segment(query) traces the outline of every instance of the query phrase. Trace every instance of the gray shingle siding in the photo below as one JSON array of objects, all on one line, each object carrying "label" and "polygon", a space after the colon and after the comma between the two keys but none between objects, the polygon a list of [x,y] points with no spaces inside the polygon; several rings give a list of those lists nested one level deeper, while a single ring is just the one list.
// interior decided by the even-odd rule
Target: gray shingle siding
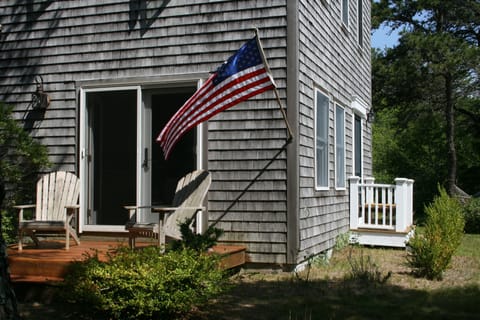
[{"label": "gray shingle siding", "polygon": [[[298,261],[332,247],[338,234],[348,231],[349,215],[348,190],[335,190],[334,119],[335,102],[345,107],[345,129],[346,177],[352,176],[353,172],[352,159],[353,155],[352,146],[352,111],[350,107],[354,96],[358,96],[370,106],[370,42],[368,38],[364,40],[364,47],[359,47],[357,39],[357,1],[350,1],[350,22],[348,28],[342,25],[340,2],[334,1],[307,1],[299,0],[300,56],[300,101],[299,142],[301,147],[299,152],[300,172],[299,186],[300,190],[300,249]],[[319,89],[330,97],[329,119],[329,190],[315,190],[315,167],[314,106],[315,88]],[[371,165],[369,129],[364,125],[364,135],[365,173],[370,174]],[[363,1],[364,9],[364,37],[369,37],[370,23],[368,16],[370,1]]]},{"label": "gray shingle siding", "polygon": [[[31,94],[35,89],[35,76],[42,75],[44,82],[44,88],[51,98],[51,104],[41,120],[35,122],[32,134],[48,147],[50,158],[55,167],[71,171],[77,171],[77,110],[78,100],[76,91],[79,83],[110,81],[168,76],[179,74],[200,73],[207,74],[215,69],[247,39],[253,36],[252,27],[259,28],[265,50],[282,98],[285,99],[286,70],[285,66],[286,46],[285,34],[286,22],[285,0],[247,1],[91,1],[47,1],[35,3],[4,0],[0,6],[0,23],[4,26],[0,36],[0,99],[15,105],[17,119],[21,119],[28,110]],[[285,129],[273,95],[270,91],[215,117],[209,124],[208,143],[208,167],[214,179],[209,197],[209,208],[212,221],[223,212],[256,174],[271,158],[284,143]],[[219,226],[225,229],[224,242],[253,243],[249,249],[254,261],[285,263],[285,155],[282,154],[222,220]],[[139,10],[139,5],[145,5],[147,10]]]},{"label": "gray shingle siding", "polygon": [[[20,120],[31,113],[30,103],[36,76],[41,75],[44,81],[44,88],[51,98],[51,104],[42,117],[31,123],[31,134],[47,146],[54,169],[78,171],[78,90],[84,83],[131,83],[135,84],[190,75],[207,75],[253,35],[251,27],[257,27],[283,104],[288,104],[286,85],[294,81],[298,88],[298,106],[294,106],[298,123],[292,124],[299,134],[289,147],[290,157],[281,149],[285,143],[286,129],[273,92],[267,92],[216,116],[209,121],[207,138],[208,152],[206,165],[214,177],[208,198],[210,223],[221,217],[218,226],[224,229],[223,242],[234,244],[246,244],[251,262],[284,264],[299,262],[308,254],[317,253],[331,246],[337,234],[347,229],[348,190],[336,191],[334,187],[334,153],[330,154],[330,190],[317,192],[314,187],[314,88],[322,88],[336,101],[346,107],[346,163],[347,177],[352,174],[352,112],[349,108],[354,94],[370,105],[369,1],[364,1],[364,47],[359,49],[356,39],[356,1],[350,1],[351,21],[349,29],[345,31],[341,26],[339,4],[335,1],[317,1],[297,0],[298,8],[284,0],[239,1],[235,0],[197,1],[184,0],[166,1],[87,0],[83,1],[39,1],[5,0],[0,3],[0,23],[3,27],[0,33],[0,100],[15,106],[15,117]],[[287,79],[287,53],[292,43],[298,43],[298,79]],[[371,165],[369,130],[365,127],[365,172],[369,174]],[[333,103],[330,109],[330,144],[333,149]],[[258,179],[235,204],[231,205],[261,170]],[[292,42],[287,36],[287,31],[296,27],[299,38]],[[288,172],[288,159],[298,161],[298,171]],[[296,209],[288,203],[287,193],[300,195],[295,200]],[[292,174],[297,175],[293,185],[286,180]]]}]

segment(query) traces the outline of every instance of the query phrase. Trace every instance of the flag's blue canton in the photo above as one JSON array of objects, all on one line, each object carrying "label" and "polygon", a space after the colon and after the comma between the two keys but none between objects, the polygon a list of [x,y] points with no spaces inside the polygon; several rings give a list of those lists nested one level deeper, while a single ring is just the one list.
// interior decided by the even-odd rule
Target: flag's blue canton
[{"label": "flag's blue canton", "polygon": [[229,77],[241,71],[246,69],[263,63],[257,43],[256,36],[243,45],[236,53],[227,60],[224,64],[219,67],[216,73],[216,76],[213,80],[213,84],[216,85],[224,80]]}]

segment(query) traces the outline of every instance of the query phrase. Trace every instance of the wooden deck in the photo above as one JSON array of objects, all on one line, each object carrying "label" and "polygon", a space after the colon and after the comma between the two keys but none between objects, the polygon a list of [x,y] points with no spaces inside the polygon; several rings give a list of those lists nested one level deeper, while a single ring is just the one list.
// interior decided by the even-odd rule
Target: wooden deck
[{"label": "wooden deck", "polygon": [[[119,246],[128,246],[128,239],[90,240],[81,239],[81,245],[72,245],[68,251],[64,249],[65,246],[64,241],[42,241],[38,249],[32,245],[25,246],[22,252],[18,251],[16,246],[9,247],[8,256],[12,282],[34,282],[45,283],[62,281],[67,269],[68,265],[75,261],[79,261],[83,259],[86,253],[98,251],[100,259],[105,259],[108,253],[114,253]],[[228,246],[218,245],[213,248],[213,251],[223,256],[221,262],[223,268],[228,269],[234,268],[245,264],[245,247],[239,246]],[[149,245],[149,243],[139,243],[138,246],[145,245]]]}]

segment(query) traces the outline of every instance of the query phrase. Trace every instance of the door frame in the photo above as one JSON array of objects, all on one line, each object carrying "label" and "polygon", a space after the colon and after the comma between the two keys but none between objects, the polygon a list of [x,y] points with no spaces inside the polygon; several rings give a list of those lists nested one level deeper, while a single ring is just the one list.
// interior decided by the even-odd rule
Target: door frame
[{"label": "door frame", "polygon": [[[91,137],[90,117],[86,102],[87,93],[100,92],[127,91],[129,90],[136,91],[137,101],[136,119],[137,125],[136,170],[136,202],[134,205],[150,206],[150,195],[146,195],[145,189],[149,190],[151,178],[149,173],[144,172],[143,166],[145,145],[151,150],[153,143],[147,131],[149,125],[145,126],[149,119],[149,111],[144,100],[143,90],[151,90],[152,88],[187,87],[189,86],[198,88],[202,85],[203,77],[195,77],[174,81],[146,82],[142,84],[128,83],[124,85],[118,83],[114,83],[110,86],[104,83],[79,85],[79,161],[80,193],[80,204],[78,229],[79,233],[86,232],[113,232],[117,233],[126,232],[124,225],[96,225],[87,223],[89,201],[92,201],[92,191],[93,171],[89,166],[89,152],[88,148]],[[205,142],[206,136],[206,127],[203,123],[196,127],[197,133],[196,148],[197,158],[196,168],[201,169],[205,168],[206,160]],[[202,214],[199,214],[197,224],[199,227],[197,231],[201,232],[205,229],[206,221]]]},{"label": "door frame", "polygon": [[[86,97],[88,93],[101,92],[128,91],[136,91],[137,136],[136,161],[135,167],[136,169],[136,183],[138,187],[141,177],[139,163],[139,148],[142,142],[142,135],[138,135],[141,128],[142,113],[143,109],[138,107],[142,102],[142,93],[141,86],[137,85],[130,85],[128,86],[118,86],[91,88],[80,88],[80,138],[79,155],[80,197],[79,224],[79,232],[89,231],[100,232],[121,232],[125,231],[125,227],[121,225],[102,225],[88,224],[87,220],[88,214],[87,209],[91,207],[92,195],[93,170],[89,165],[89,160],[91,156],[89,148],[91,144],[92,128],[90,127],[91,117],[87,108]],[[136,194],[137,204],[139,201],[140,187],[136,189]]]}]

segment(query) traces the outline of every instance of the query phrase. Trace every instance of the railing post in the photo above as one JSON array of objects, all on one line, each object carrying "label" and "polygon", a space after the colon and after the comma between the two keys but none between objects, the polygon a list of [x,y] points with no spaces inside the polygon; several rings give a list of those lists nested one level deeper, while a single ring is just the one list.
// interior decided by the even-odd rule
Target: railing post
[{"label": "railing post", "polygon": [[374,190],[373,186],[367,186],[369,185],[373,185],[375,181],[375,178],[373,177],[367,177],[363,179],[366,186],[366,190],[365,201],[366,204],[373,204],[374,202]]},{"label": "railing post", "polygon": [[413,225],[413,187],[414,181],[413,179],[409,179],[407,180],[408,192],[408,205],[407,218],[408,216],[407,223],[408,223],[407,226],[409,226]]},{"label": "railing post", "polygon": [[362,224],[366,223],[369,225],[374,224],[376,225],[378,221],[377,219],[376,208],[377,208],[375,203],[376,199],[376,191],[374,186],[375,178],[371,177],[365,177],[364,180],[365,195],[365,199],[361,199],[362,209],[365,215],[362,220]]},{"label": "railing post", "polygon": [[358,229],[359,219],[359,198],[358,200],[359,194],[359,187],[360,177],[356,176],[354,176],[349,178],[350,192],[350,230],[354,230]]},{"label": "railing post", "polygon": [[395,181],[396,185],[395,192],[396,214],[396,223],[395,230],[398,232],[403,232],[407,229],[408,217],[407,219],[409,205],[408,204],[408,185],[407,183],[408,179],[402,178],[396,178]]}]

